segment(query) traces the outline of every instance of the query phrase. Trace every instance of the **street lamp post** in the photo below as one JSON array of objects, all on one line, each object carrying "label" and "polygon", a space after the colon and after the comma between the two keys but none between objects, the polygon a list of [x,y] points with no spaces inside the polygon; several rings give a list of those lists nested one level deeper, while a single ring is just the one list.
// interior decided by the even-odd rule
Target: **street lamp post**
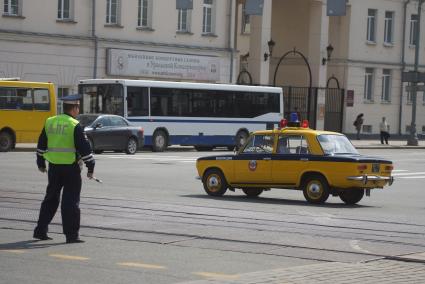
[{"label": "street lamp post", "polygon": [[[417,92],[416,85],[417,87],[417,82],[412,83],[413,87],[412,92],[411,91],[412,97],[412,116],[410,128],[410,135],[407,142],[407,145],[412,146],[418,146],[418,139],[416,131],[416,108]],[[414,72],[417,73],[418,71],[419,60],[420,38],[421,15],[421,7],[425,0],[418,0],[418,21],[415,38],[416,40],[415,49],[415,53]]]}]

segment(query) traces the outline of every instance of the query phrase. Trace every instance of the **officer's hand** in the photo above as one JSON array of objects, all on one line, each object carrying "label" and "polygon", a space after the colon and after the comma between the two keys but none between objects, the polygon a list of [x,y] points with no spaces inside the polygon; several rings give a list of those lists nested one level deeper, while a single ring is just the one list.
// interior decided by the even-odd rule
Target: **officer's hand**
[{"label": "officer's hand", "polygon": [[41,173],[45,173],[46,172],[46,168],[39,167],[38,169]]},{"label": "officer's hand", "polygon": [[87,176],[90,180],[91,179],[93,178],[93,173],[89,173],[88,171]]}]

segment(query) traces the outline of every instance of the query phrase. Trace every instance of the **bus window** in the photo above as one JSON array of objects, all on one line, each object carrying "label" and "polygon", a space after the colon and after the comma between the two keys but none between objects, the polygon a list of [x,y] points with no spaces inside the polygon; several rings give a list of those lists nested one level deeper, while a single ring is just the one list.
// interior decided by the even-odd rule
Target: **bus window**
[{"label": "bus window", "polygon": [[85,85],[81,87],[79,91],[84,95],[83,100],[83,113],[99,113],[114,114],[122,116],[124,115],[124,101],[123,86],[120,84],[105,84],[101,85]]},{"label": "bus window", "polygon": [[127,87],[127,108],[128,116],[148,116],[149,114],[148,92],[148,88],[144,87]]},{"label": "bus window", "polygon": [[46,89],[34,89],[34,110],[39,110],[48,111],[50,108],[49,95],[49,91]]},{"label": "bus window", "polygon": [[30,89],[18,88],[20,89],[16,89],[17,93],[17,102],[16,109],[27,110],[31,110],[33,109],[33,105],[32,90]]}]

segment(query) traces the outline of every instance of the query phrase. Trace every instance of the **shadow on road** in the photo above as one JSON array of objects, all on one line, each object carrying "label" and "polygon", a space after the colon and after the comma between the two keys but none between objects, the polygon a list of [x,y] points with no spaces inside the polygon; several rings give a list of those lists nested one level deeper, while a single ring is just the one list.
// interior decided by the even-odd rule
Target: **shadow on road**
[{"label": "shadow on road", "polygon": [[189,195],[180,195],[181,197],[185,197],[203,199],[212,199],[227,202],[255,203],[258,204],[275,204],[280,205],[299,206],[314,207],[337,208],[355,209],[358,208],[376,208],[375,206],[361,205],[363,204],[347,205],[342,203],[338,204],[333,203],[315,204],[311,204],[306,201],[298,200],[279,199],[275,198],[259,197],[255,198],[243,196],[244,195],[238,196],[230,196],[215,197],[206,195],[196,194]]},{"label": "shadow on road", "polygon": [[65,242],[58,243],[56,242],[52,242],[52,240],[48,241],[32,240],[24,240],[26,241],[22,241],[10,243],[4,243],[0,244],[0,250],[11,250],[32,249],[37,249],[50,247],[65,244]]}]

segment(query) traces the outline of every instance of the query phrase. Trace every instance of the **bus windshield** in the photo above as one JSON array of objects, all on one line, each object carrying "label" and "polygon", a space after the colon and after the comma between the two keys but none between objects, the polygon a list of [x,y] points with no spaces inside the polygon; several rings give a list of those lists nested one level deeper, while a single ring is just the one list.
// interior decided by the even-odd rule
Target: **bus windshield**
[{"label": "bus windshield", "polygon": [[83,96],[83,113],[98,113],[113,114],[123,116],[124,114],[124,99],[123,86],[120,84],[104,84],[100,85],[80,85],[79,91]]}]

